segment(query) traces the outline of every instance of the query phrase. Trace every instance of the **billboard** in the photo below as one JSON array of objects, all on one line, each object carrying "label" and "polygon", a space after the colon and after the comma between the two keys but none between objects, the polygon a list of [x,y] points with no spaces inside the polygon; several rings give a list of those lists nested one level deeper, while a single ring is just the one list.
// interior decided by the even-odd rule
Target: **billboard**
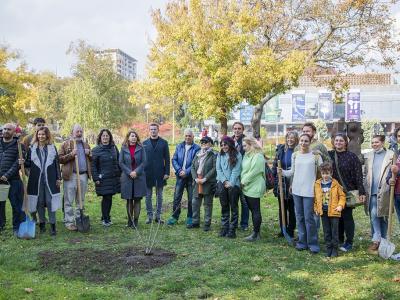
[{"label": "billboard", "polygon": [[299,91],[295,92],[295,90],[292,94],[292,122],[304,122],[305,120],[305,91]]},{"label": "billboard", "polygon": [[332,121],[333,119],[333,100],[332,93],[328,91],[321,91],[320,90],[318,99],[319,119],[326,121]]},{"label": "billboard", "polygon": [[251,120],[254,112],[254,106],[246,104],[240,107],[240,121],[245,125],[249,125],[251,124]]},{"label": "billboard", "polygon": [[361,121],[360,91],[361,90],[351,90],[347,93],[346,106],[346,121]]}]

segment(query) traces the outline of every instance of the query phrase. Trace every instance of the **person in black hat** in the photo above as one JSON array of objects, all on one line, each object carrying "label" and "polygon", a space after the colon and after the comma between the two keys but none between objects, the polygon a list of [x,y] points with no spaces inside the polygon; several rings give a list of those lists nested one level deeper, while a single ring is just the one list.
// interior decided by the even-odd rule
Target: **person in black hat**
[{"label": "person in black hat", "polygon": [[206,136],[200,140],[201,150],[196,155],[193,161],[191,171],[192,178],[194,179],[193,197],[192,204],[192,224],[187,225],[188,228],[196,228],[200,227],[200,208],[202,200],[204,199],[204,209],[205,213],[204,220],[204,231],[208,231],[210,230],[212,214],[214,191],[215,193],[216,177],[216,156],[212,149],[213,141],[210,137]]}]

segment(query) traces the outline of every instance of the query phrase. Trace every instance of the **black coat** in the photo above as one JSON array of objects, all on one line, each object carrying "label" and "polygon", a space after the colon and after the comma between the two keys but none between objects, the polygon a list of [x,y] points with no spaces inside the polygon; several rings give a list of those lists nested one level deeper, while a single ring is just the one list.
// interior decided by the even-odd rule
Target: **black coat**
[{"label": "black coat", "polygon": [[163,179],[164,175],[170,175],[170,155],[169,151],[168,142],[160,137],[159,136],[156,146],[153,148],[150,138],[143,142],[143,146],[145,149],[147,162],[146,163],[145,171],[146,175],[146,183],[148,188],[156,186],[161,187],[166,184],[165,180]]},{"label": "black coat", "polygon": [[[276,197],[279,197],[279,193],[280,193],[279,189],[278,178],[278,174],[277,170],[278,164],[278,160],[282,161],[285,154],[286,153],[285,148],[285,144],[279,144],[276,149],[276,154],[273,163],[272,171],[274,178],[274,185],[273,192]],[[284,196],[285,199],[287,199],[291,196],[289,191],[291,180],[290,178],[282,176],[282,181]]]},{"label": "black coat", "polygon": [[100,181],[100,183],[95,185],[96,194],[99,196],[108,195],[113,195],[120,192],[120,170],[118,161],[119,157],[119,152],[115,145],[97,145],[92,151],[92,177],[94,182]]},{"label": "black coat", "polygon": [[[141,145],[137,145],[135,151],[135,158],[136,168],[132,171],[132,164],[130,152],[127,146],[123,145],[120,153],[119,160],[119,164],[121,168],[122,172],[121,177],[121,198],[126,199],[140,198],[146,196],[146,178],[144,169],[146,162],[146,154],[143,147]],[[130,172],[134,171],[137,173],[137,177],[133,180],[130,176]]]},{"label": "black coat", "polygon": [[10,143],[5,143],[1,137],[0,146],[0,177],[5,176],[9,180],[20,179],[19,174],[19,167],[18,160],[19,156],[18,151],[18,143],[15,137]]},{"label": "black coat", "polygon": [[[61,207],[61,200],[60,187],[57,186],[57,180],[61,180],[61,173],[57,150],[55,146],[51,144],[46,146],[45,151],[45,157],[41,157],[39,149],[35,143],[29,147],[25,164],[26,167],[30,169],[27,187],[27,191],[29,203],[29,211],[36,211],[36,205],[38,200],[40,184],[46,184],[51,194],[52,211],[55,211]],[[45,176],[46,180],[42,183],[41,176]],[[42,169],[41,161],[44,160],[44,169]]]}]

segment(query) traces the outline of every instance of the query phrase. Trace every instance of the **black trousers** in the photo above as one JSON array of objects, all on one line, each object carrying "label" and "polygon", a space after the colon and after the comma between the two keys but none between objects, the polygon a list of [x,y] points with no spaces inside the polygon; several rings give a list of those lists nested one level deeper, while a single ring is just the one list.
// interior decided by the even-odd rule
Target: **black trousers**
[{"label": "black trousers", "polygon": [[5,227],[6,221],[6,213],[5,209],[6,201],[0,201],[0,229],[4,227]]},{"label": "black trousers", "polygon": [[112,206],[112,199],[113,195],[103,195],[102,198],[101,206],[102,212],[102,220],[109,222],[111,221],[110,213]]},{"label": "black trousers", "polygon": [[260,207],[260,198],[255,198],[249,197],[245,195],[245,199],[250,211],[251,211],[253,224],[253,231],[259,234],[262,221],[262,219]]},{"label": "black trousers", "polygon": [[[294,231],[296,227],[296,218],[294,204],[293,196],[289,194],[289,198],[284,200],[284,204],[285,208],[284,215],[286,219],[286,231],[289,235],[290,237],[294,237]],[[282,230],[282,209],[281,204],[280,197],[278,197],[279,211],[279,221],[280,227]],[[282,235],[283,233],[281,229]]]},{"label": "black trousers", "polygon": [[[355,223],[353,217],[353,209],[355,208],[350,208],[346,207],[342,210],[341,215],[341,217],[339,221],[339,240],[341,243],[345,242],[351,244],[352,246],[353,242],[355,229]],[[346,241],[345,238],[345,234],[346,236]]]},{"label": "black trousers", "polygon": [[238,203],[240,194],[240,190],[238,186],[228,188],[224,188],[222,193],[219,198],[220,198],[221,208],[221,224],[224,229],[228,229],[233,231],[237,228],[238,222]]},{"label": "black trousers", "polygon": [[324,211],[322,216],[321,216],[323,228],[325,244],[327,249],[337,249],[339,244],[338,231],[339,218],[337,217],[328,217],[328,212]]}]

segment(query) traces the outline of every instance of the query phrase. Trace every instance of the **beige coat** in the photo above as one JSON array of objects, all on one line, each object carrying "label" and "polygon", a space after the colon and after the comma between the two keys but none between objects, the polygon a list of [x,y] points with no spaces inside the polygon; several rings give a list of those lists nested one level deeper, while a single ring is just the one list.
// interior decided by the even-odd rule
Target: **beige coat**
[{"label": "beige coat", "polygon": [[[389,215],[389,202],[390,186],[386,182],[386,178],[391,166],[394,152],[390,150],[386,150],[386,153],[383,162],[379,178],[379,182],[377,198],[377,217],[385,217]],[[374,156],[374,152],[372,151],[364,155],[365,164],[364,165],[364,187],[367,195],[367,199],[364,206],[366,215],[369,215],[369,207],[371,194],[372,174],[373,162]]]}]

